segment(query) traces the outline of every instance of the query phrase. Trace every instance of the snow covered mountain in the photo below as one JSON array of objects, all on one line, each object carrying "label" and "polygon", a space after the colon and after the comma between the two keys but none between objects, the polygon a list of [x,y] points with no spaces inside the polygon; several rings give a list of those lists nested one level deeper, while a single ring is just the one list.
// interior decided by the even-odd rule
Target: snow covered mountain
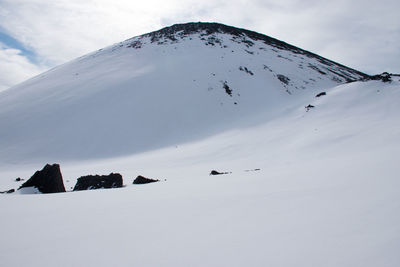
[{"label": "snow covered mountain", "polygon": [[[3,266],[172,266],[283,266],[397,267],[400,263],[400,205],[398,156],[400,152],[400,77],[395,75],[370,76],[264,35],[215,23],[190,23],[176,25],[127,40],[74,60],[0,93],[0,191],[18,187],[47,163],[60,163],[65,190],[72,191],[78,176],[119,172],[123,176],[124,188],[46,194],[0,194],[1,225],[0,261]],[[131,184],[138,174],[161,181],[147,185]],[[211,170],[227,173],[215,176],[209,175]]]},{"label": "snow covered mountain", "polygon": [[56,161],[64,159],[87,159],[126,155],[203,138],[219,132],[237,127],[242,122],[247,124],[266,120],[274,114],[291,108],[291,104],[307,104],[303,99],[339,84],[367,77],[367,75],[261,34],[214,23],[190,23],[176,25],[131,39],[82,57],[49,71],[0,94],[0,148],[0,157],[12,162],[35,159],[44,159]]}]

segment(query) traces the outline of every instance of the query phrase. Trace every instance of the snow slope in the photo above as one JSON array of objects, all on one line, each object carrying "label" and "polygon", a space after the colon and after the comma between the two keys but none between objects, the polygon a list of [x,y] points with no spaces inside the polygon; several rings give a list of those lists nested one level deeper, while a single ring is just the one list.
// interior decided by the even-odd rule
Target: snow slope
[{"label": "snow slope", "polygon": [[[88,162],[72,162],[61,165],[67,189],[74,184],[74,178],[87,173],[108,173],[116,170],[123,174],[127,187],[119,189],[40,195],[2,195],[0,201],[2,217],[0,256],[5,266],[54,266],[54,262],[61,266],[281,266],[398,266],[400,242],[400,215],[398,164],[400,127],[398,122],[399,114],[400,87],[399,82],[386,85],[380,82],[359,82],[337,87],[322,99],[309,99],[316,108],[306,113],[302,105],[272,121],[245,129],[236,129],[200,141],[126,157]],[[41,165],[29,166],[2,168],[2,179],[15,184],[11,179],[19,175],[26,179]],[[167,180],[155,184],[136,186],[130,183],[139,174]],[[233,172],[228,175],[208,176],[210,169]]]},{"label": "snow slope", "polygon": [[199,139],[233,128],[260,122],[258,118],[261,113],[269,114],[271,118],[301,102],[303,98],[342,83],[368,76],[266,36],[220,24],[191,23],[170,27],[156,32],[133,38],[83,57],[54,69],[0,94],[0,148],[0,158],[9,163],[34,160],[53,161],[79,159],[105,158],[132,154]]},{"label": "snow slope", "polygon": [[[394,267],[400,264],[400,206],[398,170],[400,126],[400,83],[396,77],[390,84],[379,81],[357,82],[339,85],[328,72],[324,75],[312,68],[294,68],[284,72],[300,55],[286,49],[279,52],[288,54],[289,61],[275,56],[266,61],[241,50],[243,44],[232,43],[240,61],[232,57],[230,63],[207,63],[201,60],[216,58],[209,54],[224,48],[208,45],[194,39],[176,43],[177,49],[144,41],[131,58],[127,46],[130,40],[67,64],[10,90],[0,96],[1,124],[12,128],[1,128],[2,144],[0,171],[0,190],[16,188],[22,183],[13,181],[17,177],[27,179],[46,163],[60,163],[67,191],[74,186],[76,178],[85,174],[120,172],[124,178],[125,188],[38,195],[0,194],[1,225],[0,258],[3,266],[306,266],[386,266]],[[175,53],[173,58],[180,67],[180,74],[167,66],[157,49],[183,50],[183,46],[192,53]],[[138,174],[163,180],[157,184],[131,185]],[[104,62],[121,62],[126,68],[109,72],[99,61],[103,56]],[[86,71],[77,71],[80,82],[64,78],[73,73],[76,66],[87,66]],[[136,142],[121,134],[107,130],[117,126],[127,131]],[[145,61],[153,52],[155,64],[148,73]],[[141,119],[150,118],[148,127],[134,132],[133,125],[146,125]],[[277,78],[278,74],[286,75],[294,84],[286,85]],[[299,87],[300,79],[313,79],[304,90]],[[210,176],[209,171],[214,170],[232,172],[226,175]],[[233,91],[232,97],[226,93],[222,83],[226,80]],[[256,67],[269,61],[272,72]],[[306,56],[304,60],[322,65],[316,58]],[[209,78],[203,78],[205,65],[211,69]],[[191,61],[195,53],[200,53],[197,65]],[[87,138],[77,142],[75,131]],[[315,97],[322,89],[328,93],[324,97]],[[95,77],[94,67],[105,71]],[[140,87],[138,80],[153,85]],[[309,104],[316,106],[307,112],[304,107]],[[121,86],[109,87],[112,79]],[[137,90],[127,88],[130,83],[137,85]],[[194,78],[192,70],[202,65]],[[138,39],[151,40],[151,34]],[[254,73],[239,70],[240,65]],[[141,52],[143,61],[136,64]],[[116,152],[108,142],[115,143]],[[138,75],[128,79],[128,73]],[[76,127],[68,131],[67,124]],[[132,71],[143,68],[143,73]]]}]

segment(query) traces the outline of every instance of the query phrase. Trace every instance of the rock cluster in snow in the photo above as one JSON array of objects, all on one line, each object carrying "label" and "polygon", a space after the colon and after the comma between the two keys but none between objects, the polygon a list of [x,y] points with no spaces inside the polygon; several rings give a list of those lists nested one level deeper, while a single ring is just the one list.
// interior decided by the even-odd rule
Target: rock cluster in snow
[{"label": "rock cluster in snow", "polygon": [[[47,165],[41,170],[35,172],[35,174],[18,188],[19,192],[26,194],[39,193],[55,193],[66,192],[59,164]],[[89,175],[78,177],[75,187],[74,185],[73,191],[91,190],[98,189],[119,188],[123,187],[123,178],[121,174],[117,173],[111,173],[108,175]],[[148,178],[140,175],[133,181],[133,184],[146,184],[160,181],[161,180]],[[1,194],[7,194],[14,193],[16,189],[8,189],[10,190],[0,191]],[[25,180],[19,177],[17,177],[15,181],[16,183]]]}]

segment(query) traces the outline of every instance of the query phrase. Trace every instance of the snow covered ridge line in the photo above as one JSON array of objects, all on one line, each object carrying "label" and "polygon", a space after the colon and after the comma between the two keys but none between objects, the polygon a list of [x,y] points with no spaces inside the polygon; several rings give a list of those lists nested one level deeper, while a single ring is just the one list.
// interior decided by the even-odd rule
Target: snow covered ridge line
[{"label": "snow covered ridge line", "polygon": [[[177,24],[152,32],[131,38],[119,44],[119,46],[124,46],[138,49],[143,47],[146,44],[145,39],[149,38],[151,43],[155,43],[159,45],[177,43],[181,40],[187,38],[192,39],[193,35],[199,35],[206,45],[218,45],[225,49],[229,47],[224,44],[222,40],[217,37],[218,34],[224,34],[232,36],[231,40],[238,43],[244,43],[249,48],[253,46],[255,41],[261,41],[265,44],[281,50],[288,51],[296,54],[301,55],[318,60],[321,64],[325,65],[327,70],[343,78],[348,82],[370,77],[369,75],[343,65],[287,43],[260,33],[248,30],[226,25],[220,23],[200,22],[188,22],[190,23]],[[325,74],[323,70],[318,69],[321,74]]]},{"label": "snow covered ridge line", "polygon": [[[24,194],[49,193],[58,193],[67,192],[65,188],[59,164],[46,164],[42,170],[34,172],[36,173],[18,188],[17,192]],[[108,175],[88,175],[78,178],[75,186],[72,191],[78,191],[98,189],[109,188],[119,188],[123,187],[123,179],[121,174],[117,173],[111,173]],[[133,184],[144,184],[158,182],[159,180],[144,177],[140,175],[133,181]],[[0,191],[2,193],[10,194],[15,192],[15,189],[11,189],[4,191]],[[14,180],[18,182],[24,181],[24,179],[18,178]]]}]

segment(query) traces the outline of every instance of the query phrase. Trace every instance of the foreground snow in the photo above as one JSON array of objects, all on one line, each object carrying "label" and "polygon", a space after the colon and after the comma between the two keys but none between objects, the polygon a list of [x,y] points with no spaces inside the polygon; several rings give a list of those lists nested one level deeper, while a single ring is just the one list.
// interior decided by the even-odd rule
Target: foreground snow
[{"label": "foreground snow", "polygon": [[[91,173],[105,174],[120,171],[127,186],[121,189],[74,192],[45,195],[0,195],[1,223],[0,259],[3,266],[259,266],[398,266],[400,262],[400,204],[398,175],[400,95],[400,83],[358,82],[333,88],[322,98],[303,98],[295,107],[262,124],[244,125],[201,140],[177,144],[173,146],[125,157],[78,162],[60,161],[67,190],[73,186],[77,177]],[[0,165],[1,189],[16,188],[15,177],[28,178],[45,163],[33,160],[28,164],[5,164]],[[138,174],[164,180],[158,183],[146,185],[130,185]],[[209,176],[211,169],[233,172],[227,175]],[[313,104],[316,108],[305,113],[306,104]]]}]

